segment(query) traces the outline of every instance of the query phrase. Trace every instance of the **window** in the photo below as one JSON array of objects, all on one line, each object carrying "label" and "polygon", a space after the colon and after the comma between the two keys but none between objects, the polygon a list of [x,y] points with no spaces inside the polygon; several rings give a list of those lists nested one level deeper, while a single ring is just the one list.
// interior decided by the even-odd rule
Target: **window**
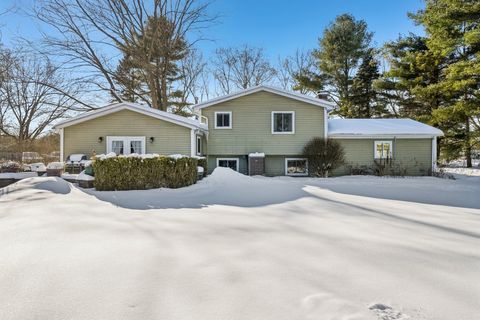
[{"label": "window", "polygon": [[197,136],[196,139],[196,153],[197,155],[201,155],[202,153],[201,137],[199,136]]},{"label": "window", "polygon": [[308,174],[308,163],[307,159],[303,158],[286,158],[285,161],[285,174],[291,176],[307,176]]},{"label": "window", "polygon": [[215,112],[215,129],[231,129],[232,127],[232,112]]},{"label": "window", "polygon": [[217,167],[222,167],[229,168],[233,170],[238,171],[238,167],[239,159],[237,158],[217,158]]},{"label": "window", "polygon": [[281,112],[274,111],[273,113],[272,111],[272,134],[293,134],[295,130],[295,114],[293,111]]},{"label": "window", "polygon": [[139,154],[145,154],[145,137],[133,137],[127,136],[123,137],[111,136],[107,136],[107,153],[113,152],[119,155],[126,155],[134,153]]},{"label": "window", "polygon": [[381,159],[392,158],[393,154],[393,145],[392,141],[375,141],[374,144],[374,158],[377,159]]}]

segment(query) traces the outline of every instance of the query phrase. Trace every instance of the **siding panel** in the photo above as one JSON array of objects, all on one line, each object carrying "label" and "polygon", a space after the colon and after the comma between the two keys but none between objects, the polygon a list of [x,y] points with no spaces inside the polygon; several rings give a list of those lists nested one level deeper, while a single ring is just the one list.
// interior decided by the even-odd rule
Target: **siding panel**
[{"label": "siding panel", "polygon": [[[94,151],[98,154],[106,152],[106,136],[146,136],[146,153],[157,153],[166,155],[173,154],[181,154],[190,155],[190,129],[165,121],[144,115],[128,110],[122,110],[117,112],[64,128],[64,157],[74,153],[81,153],[89,155]],[[99,144],[98,137],[103,137],[103,141]],[[154,136],[154,142],[150,143],[149,138]]]},{"label": "siding panel", "polygon": [[[202,109],[202,114],[209,119],[209,139],[208,144],[209,154],[236,155],[244,155],[254,152],[263,152],[270,155],[300,154],[305,144],[313,137],[324,137],[324,112],[323,108],[289,98],[266,92],[259,92]],[[295,134],[276,135],[271,133],[271,111],[295,111]],[[214,129],[214,115],[215,111],[232,111],[232,129]]]}]

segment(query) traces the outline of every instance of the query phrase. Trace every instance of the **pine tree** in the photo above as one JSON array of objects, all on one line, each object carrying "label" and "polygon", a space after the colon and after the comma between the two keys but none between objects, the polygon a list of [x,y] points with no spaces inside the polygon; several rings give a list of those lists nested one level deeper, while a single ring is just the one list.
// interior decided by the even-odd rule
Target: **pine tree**
[{"label": "pine tree", "polygon": [[363,58],[360,66],[353,80],[351,94],[352,108],[351,106],[349,117],[358,118],[365,118],[380,117],[384,115],[385,111],[382,105],[377,103],[377,93],[373,85],[374,81],[380,77],[378,63],[375,57],[373,49],[370,49]]},{"label": "pine tree", "polygon": [[174,24],[164,17],[160,17],[150,17],[142,34],[138,35],[136,41],[123,48],[123,52],[124,56],[117,70],[116,79],[122,86],[129,99],[137,96],[142,100],[149,103],[154,108],[166,111],[170,108],[174,111],[181,112],[182,108],[177,98],[182,95],[174,86],[175,82],[181,79],[182,74],[178,65],[179,61],[186,56],[188,48],[186,40],[182,37],[176,36]]},{"label": "pine tree", "polygon": [[425,26],[428,37],[427,44],[432,51],[448,60],[448,65],[443,72],[441,81],[432,88],[440,91],[449,99],[449,103],[433,112],[434,118],[440,123],[449,123],[454,130],[457,139],[453,139],[449,142],[458,148],[458,139],[462,142],[463,152],[467,160],[467,168],[472,166],[471,156],[473,148],[479,145],[480,113],[480,2],[469,0],[427,0],[425,10],[421,10],[417,14],[411,15],[416,22]]},{"label": "pine tree", "polygon": [[373,34],[367,30],[367,25],[365,21],[361,20],[356,20],[352,15],[344,14],[337,17],[329,27],[325,29],[322,38],[319,39],[319,49],[313,51],[313,57],[317,60],[318,73],[303,74],[296,79],[300,86],[315,92],[319,93],[327,90],[334,99],[338,106],[336,113],[342,116],[347,116],[352,113],[349,109],[352,107],[351,94],[354,73],[362,59],[367,53]]}]

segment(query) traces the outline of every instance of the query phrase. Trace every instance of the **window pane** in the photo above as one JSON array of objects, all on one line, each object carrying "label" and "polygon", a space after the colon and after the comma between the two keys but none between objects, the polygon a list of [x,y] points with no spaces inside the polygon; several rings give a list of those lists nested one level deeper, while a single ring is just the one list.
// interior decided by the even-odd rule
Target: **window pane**
[{"label": "window pane", "polygon": [[237,161],[235,160],[219,160],[218,162],[218,166],[221,167],[229,168],[236,171],[237,169]]},{"label": "window pane", "polygon": [[112,142],[112,152],[117,153],[115,154],[119,155],[124,153],[124,146],[123,141],[119,140],[113,141]]},{"label": "window pane", "polygon": [[216,126],[219,127],[230,127],[230,114],[226,113],[217,113],[216,116]]},{"label": "window pane", "polygon": [[274,113],[273,116],[273,132],[293,132],[293,114],[289,113]]},{"label": "window pane", "polygon": [[135,153],[140,154],[144,153],[142,151],[142,142],[140,141],[131,141],[130,144],[130,153]]},{"label": "window pane", "polygon": [[393,156],[393,147],[392,141],[375,141],[375,158],[378,159],[392,158]]},{"label": "window pane", "polygon": [[291,132],[292,130],[292,114],[286,114],[288,113],[284,114],[283,115],[283,131],[286,132]]},{"label": "window pane", "polygon": [[201,138],[197,137],[197,154],[201,154]]},{"label": "window pane", "polygon": [[300,174],[307,174],[307,160],[303,159],[304,160],[288,160],[287,163],[287,174],[293,174],[291,175]]}]

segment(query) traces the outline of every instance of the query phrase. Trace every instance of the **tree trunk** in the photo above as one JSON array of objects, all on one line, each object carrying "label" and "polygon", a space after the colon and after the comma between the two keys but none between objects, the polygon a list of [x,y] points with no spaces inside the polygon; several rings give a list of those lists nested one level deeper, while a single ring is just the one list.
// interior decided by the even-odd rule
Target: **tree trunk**
[{"label": "tree trunk", "polygon": [[472,147],[470,141],[470,120],[468,116],[466,118],[465,127],[466,125],[465,132],[465,155],[467,163],[467,168],[471,168],[472,166],[472,155],[471,157],[472,151]]}]

